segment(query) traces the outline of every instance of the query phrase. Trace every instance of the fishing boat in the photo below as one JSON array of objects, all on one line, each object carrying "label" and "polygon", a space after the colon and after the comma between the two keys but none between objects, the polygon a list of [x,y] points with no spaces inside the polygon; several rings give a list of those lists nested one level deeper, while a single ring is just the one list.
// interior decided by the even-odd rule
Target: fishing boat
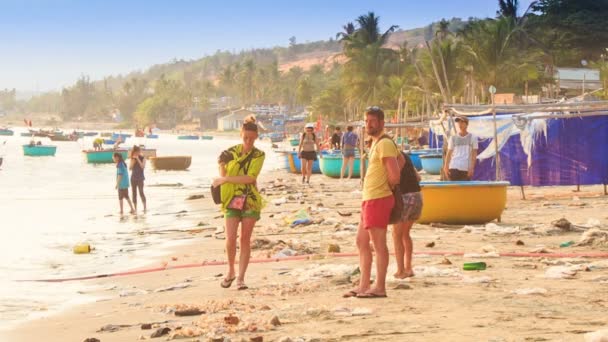
[{"label": "fishing boat", "polygon": [[20,133],[20,136],[23,137],[32,137],[33,135],[33,133],[29,132],[24,132]]},{"label": "fishing boat", "polygon": [[6,128],[0,128],[0,136],[12,136],[14,135],[14,131],[11,130]]},{"label": "fishing boat", "polygon": [[189,168],[191,164],[191,156],[165,156],[163,157],[152,157],[149,159],[152,165],[155,170],[185,170]]},{"label": "fishing boat", "polygon": [[427,174],[436,175],[440,175],[443,164],[443,159],[442,155],[437,153],[430,154],[420,155],[420,159],[422,167]]},{"label": "fishing boat", "polygon": [[214,137],[212,136],[207,135],[203,135],[202,137],[201,135],[201,140],[213,140]]},{"label": "fishing boat", "polygon": [[[340,178],[340,173],[342,168],[343,162],[343,156],[339,153],[334,153],[332,154],[324,154],[323,157],[319,160],[321,172],[326,176],[334,178]],[[354,158],[352,177],[356,178],[360,178],[360,157],[357,153]],[[345,176],[348,176],[348,167],[345,171]]]},{"label": "fishing boat", "polygon": [[156,134],[149,134],[145,136],[147,137],[145,138],[150,139],[157,139],[160,137]]},{"label": "fishing boat", "polygon": [[420,158],[420,156],[428,154],[434,152],[436,152],[436,150],[431,150],[425,149],[423,150],[416,150],[404,151],[407,153],[410,158],[417,171],[421,171],[423,167]]},{"label": "fishing boat", "polygon": [[421,190],[424,203],[419,223],[441,223],[458,225],[471,224],[484,224],[500,218],[506,205],[507,197],[507,187],[511,184],[507,182],[480,181],[468,181],[464,182],[421,182]]},{"label": "fishing boat", "polygon": [[290,145],[296,147],[294,146],[299,146],[300,140],[298,139],[290,139],[289,141]]},{"label": "fishing boat", "polygon": [[23,145],[23,151],[25,156],[54,156],[56,152],[57,147],[52,145],[35,145],[29,144],[27,145]]},{"label": "fishing boat", "polygon": [[[279,153],[284,154],[285,162],[285,167],[289,172],[297,174],[301,174],[301,161],[298,157],[298,153],[295,151],[283,151]],[[319,160],[318,158],[313,164],[312,172],[315,173],[320,174],[321,172]]]},{"label": "fishing boat", "polygon": [[178,140],[199,140],[199,136],[197,135],[182,135],[177,137]]},{"label": "fishing boat", "polygon": [[118,140],[119,136],[123,141],[123,142],[127,140],[125,139],[132,137],[132,135],[130,134],[117,133],[113,133],[111,136],[112,139],[114,140]]},{"label": "fishing boat", "polygon": [[278,133],[274,132],[276,133],[271,133],[269,136],[271,142],[273,143],[282,142],[284,139],[284,134],[282,133]]},{"label": "fishing boat", "polygon": [[101,138],[102,137],[106,137],[107,138],[112,136],[112,133],[107,132],[104,132],[100,133]]},{"label": "fishing boat", "polygon": [[98,132],[84,132],[83,136],[88,137],[90,137],[98,135]]},{"label": "fishing boat", "polygon": [[53,141],[77,141],[79,137],[76,135],[71,134],[69,135],[58,135],[52,134],[54,135],[49,135],[50,140]]},{"label": "fishing boat", "polygon": [[103,143],[107,145],[113,145],[117,142],[115,140],[109,139],[103,139]]},{"label": "fishing boat", "polygon": [[113,163],[113,154],[116,152],[122,153],[121,154],[125,160],[128,158],[128,150],[124,149],[120,149],[116,150],[103,150],[99,151],[93,150],[84,150],[83,152],[86,157],[87,163],[96,164]]}]

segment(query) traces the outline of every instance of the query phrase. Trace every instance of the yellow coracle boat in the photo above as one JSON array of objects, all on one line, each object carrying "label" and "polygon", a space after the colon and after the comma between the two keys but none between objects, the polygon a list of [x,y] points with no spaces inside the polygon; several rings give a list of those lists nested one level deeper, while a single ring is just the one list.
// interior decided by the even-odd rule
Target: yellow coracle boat
[{"label": "yellow coracle boat", "polygon": [[423,201],[423,210],[418,223],[472,224],[483,224],[499,218],[506,206],[508,182],[468,181],[470,182],[421,182]]}]

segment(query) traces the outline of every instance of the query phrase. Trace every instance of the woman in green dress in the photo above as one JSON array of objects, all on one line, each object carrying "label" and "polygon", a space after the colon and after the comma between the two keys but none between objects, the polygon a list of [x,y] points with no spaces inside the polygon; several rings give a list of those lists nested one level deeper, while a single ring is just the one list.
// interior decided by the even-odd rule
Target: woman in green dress
[{"label": "woman in green dress", "polygon": [[[221,286],[228,289],[236,279],[238,290],[244,290],[248,288],[245,284],[245,275],[250,258],[251,250],[250,242],[255,223],[260,219],[260,215],[263,204],[263,200],[257,188],[256,180],[263,166],[265,156],[264,152],[254,147],[254,143],[258,136],[258,126],[253,115],[245,119],[241,130],[242,144],[236,145],[222,152],[218,161],[219,165],[220,177],[214,180],[213,187],[221,186],[221,204],[225,219],[226,235],[226,249],[229,269],[227,276],[223,279]],[[239,225],[241,225],[239,267],[238,276],[235,271],[235,265],[237,242],[237,233]]]}]

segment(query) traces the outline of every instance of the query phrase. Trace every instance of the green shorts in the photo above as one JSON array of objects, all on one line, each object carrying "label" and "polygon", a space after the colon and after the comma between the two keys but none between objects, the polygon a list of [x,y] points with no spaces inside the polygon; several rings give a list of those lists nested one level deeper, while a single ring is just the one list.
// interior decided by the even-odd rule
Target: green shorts
[{"label": "green shorts", "polygon": [[260,211],[248,210],[243,211],[234,209],[226,209],[224,216],[226,218],[255,218],[257,222],[260,218]]}]

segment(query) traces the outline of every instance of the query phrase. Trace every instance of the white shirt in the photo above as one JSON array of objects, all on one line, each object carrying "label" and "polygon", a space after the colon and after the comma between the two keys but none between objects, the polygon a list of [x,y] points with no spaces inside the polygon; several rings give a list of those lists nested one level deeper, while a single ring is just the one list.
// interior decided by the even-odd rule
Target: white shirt
[{"label": "white shirt", "polygon": [[448,150],[453,150],[452,155],[449,166],[449,169],[456,169],[462,171],[468,171],[470,164],[470,158],[472,150],[478,150],[478,141],[476,137],[469,133],[465,136],[455,135],[450,137],[448,145]]}]

